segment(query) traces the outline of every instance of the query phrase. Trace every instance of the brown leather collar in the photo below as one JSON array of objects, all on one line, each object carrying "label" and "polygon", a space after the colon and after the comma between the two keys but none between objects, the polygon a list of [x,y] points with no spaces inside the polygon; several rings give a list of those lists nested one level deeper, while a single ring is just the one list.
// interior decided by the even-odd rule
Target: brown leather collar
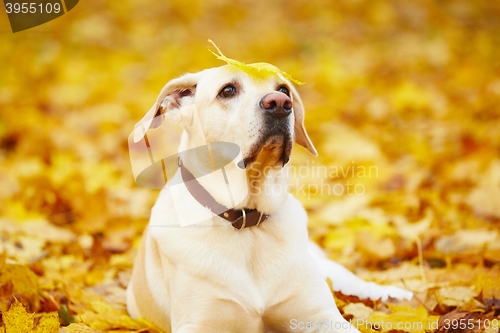
[{"label": "brown leather collar", "polygon": [[224,212],[217,215],[230,222],[234,228],[239,229],[257,226],[268,218],[270,216],[260,212],[255,209],[250,209],[236,210],[227,208],[216,201],[212,196],[197,180],[193,175],[179,160],[178,163],[181,170],[181,176],[189,192],[200,204],[209,209],[216,214],[215,212]]}]

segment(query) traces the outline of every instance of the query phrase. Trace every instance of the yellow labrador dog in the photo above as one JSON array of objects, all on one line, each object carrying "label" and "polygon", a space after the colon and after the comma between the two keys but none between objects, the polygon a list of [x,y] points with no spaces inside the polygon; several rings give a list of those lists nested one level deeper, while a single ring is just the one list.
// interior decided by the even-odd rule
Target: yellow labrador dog
[{"label": "yellow labrador dog", "polygon": [[[143,236],[127,292],[127,307],[132,318],[143,317],[168,332],[180,333],[313,332],[357,332],[339,313],[325,279],[328,275],[333,281],[335,289],[345,293],[374,298],[411,298],[411,292],[394,287],[384,287],[362,281],[341,266],[330,261],[308,239],[306,212],[299,201],[285,191],[269,191],[269,186],[287,188],[286,172],[293,141],[304,147],[313,154],[317,153],[304,128],[304,108],[297,92],[289,80],[277,72],[259,76],[232,64],[182,76],[169,82],[163,89],[153,107],[133,133],[136,141],[142,140],[146,129],[160,126],[164,118],[179,122],[184,129],[179,152],[192,151],[191,155],[179,155],[176,176],[182,189],[176,192],[169,185],[163,188],[153,208],[149,226]],[[206,178],[200,170],[206,155],[196,153],[197,147],[207,147],[211,154],[223,159],[226,153],[223,149],[217,153],[212,143],[230,142],[240,148],[240,155],[227,157],[231,162],[224,166],[223,178]],[[190,224],[183,221],[185,214],[203,217]]]}]

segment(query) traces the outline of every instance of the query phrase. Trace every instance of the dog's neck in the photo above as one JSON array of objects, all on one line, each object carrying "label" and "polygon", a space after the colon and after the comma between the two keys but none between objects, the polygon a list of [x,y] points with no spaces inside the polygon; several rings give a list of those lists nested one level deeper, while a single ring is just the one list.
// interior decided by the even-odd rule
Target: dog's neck
[{"label": "dog's neck", "polygon": [[[237,165],[241,160],[237,159],[218,170],[206,176],[197,178],[198,181],[217,202],[224,206],[236,209],[255,209],[265,214],[273,214],[284,202],[288,196],[288,187],[289,183],[288,172],[288,165],[282,166],[281,164],[273,166],[268,165],[264,156],[247,166],[244,171]],[[194,160],[183,161],[185,167],[193,174],[202,174],[199,171],[199,166],[204,164]],[[192,145],[186,144],[187,140],[183,140],[185,144],[181,144],[179,151],[183,151],[197,147],[196,145]]]},{"label": "dog's neck", "polygon": [[270,214],[281,206],[286,199],[288,195],[289,178],[288,171],[289,171],[288,164],[284,166],[280,165],[276,165],[272,166],[267,164],[265,160],[259,158],[247,167],[246,171],[249,193],[246,207],[255,208]]}]

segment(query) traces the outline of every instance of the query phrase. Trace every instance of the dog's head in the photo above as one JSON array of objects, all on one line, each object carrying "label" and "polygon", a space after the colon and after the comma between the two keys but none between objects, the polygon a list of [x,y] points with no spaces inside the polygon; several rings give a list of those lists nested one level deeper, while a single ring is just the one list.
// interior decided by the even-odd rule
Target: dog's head
[{"label": "dog's head", "polygon": [[[158,127],[165,117],[179,122],[188,133],[187,149],[202,145],[207,142],[215,142],[219,141],[235,143],[240,147],[243,157],[240,167],[247,167],[257,160],[271,166],[282,166],[288,162],[293,140],[310,151],[314,155],[318,155],[308,136],[304,126],[304,109],[297,91],[288,80],[278,75],[268,75],[264,77],[256,77],[234,66],[227,65],[193,74],[187,74],[166,84],[154,105],[140,122],[146,129]],[[142,132],[137,130],[134,135],[136,142],[142,138]],[[201,126],[192,126],[195,117]]]},{"label": "dog's head", "polygon": [[[222,67],[209,69],[193,74],[187,74],[166,84],[152,108],[136,126],[134,133],[134,142],[140,141],[147,129],[159,127],[166,117],[178,123],[185,129],[178,152],[196,151],[196,147],[205,146],[209,142],[227,142],[235,144],[241,149],[241,159],[234,165],[229,164],[224,168],[232,186],[232,195],[238,199],[237,207],[257,208],[261,211],[271,213],[286,199],[288,182],[287,173],[280,172],[288,161],[294,140],[313,154],[318,155],[308,136],[304,126],[304,108],[297,92],[289,80],[278,74],[254,75],[236,66],[227,65]],[[219,183],[204,182],[199,180],[217,201],[229,207],[230,203],[223,194]],[[209,165],[205,155],[195,157],[193,161],[182,159],[191,171],[203,165]],[[269,184],[280,184],[283,190],[272,193],[264,188]],[[228,161],[235,159],[234,154]],[[247,169],[242,174],[240,169]]]}]

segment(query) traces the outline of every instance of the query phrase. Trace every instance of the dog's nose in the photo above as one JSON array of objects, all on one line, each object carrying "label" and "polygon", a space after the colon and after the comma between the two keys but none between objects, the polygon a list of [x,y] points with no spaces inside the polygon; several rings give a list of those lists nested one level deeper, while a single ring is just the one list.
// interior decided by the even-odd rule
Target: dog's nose
[{"label": "dog's nose", "polygon": [[266,95],[261,99],[260,103],[260,107],[273,117],[279,119],[284,118],[290,115],[292,111],[292,101],[288,96],[283,93],[279,92],[274,92]]}]

